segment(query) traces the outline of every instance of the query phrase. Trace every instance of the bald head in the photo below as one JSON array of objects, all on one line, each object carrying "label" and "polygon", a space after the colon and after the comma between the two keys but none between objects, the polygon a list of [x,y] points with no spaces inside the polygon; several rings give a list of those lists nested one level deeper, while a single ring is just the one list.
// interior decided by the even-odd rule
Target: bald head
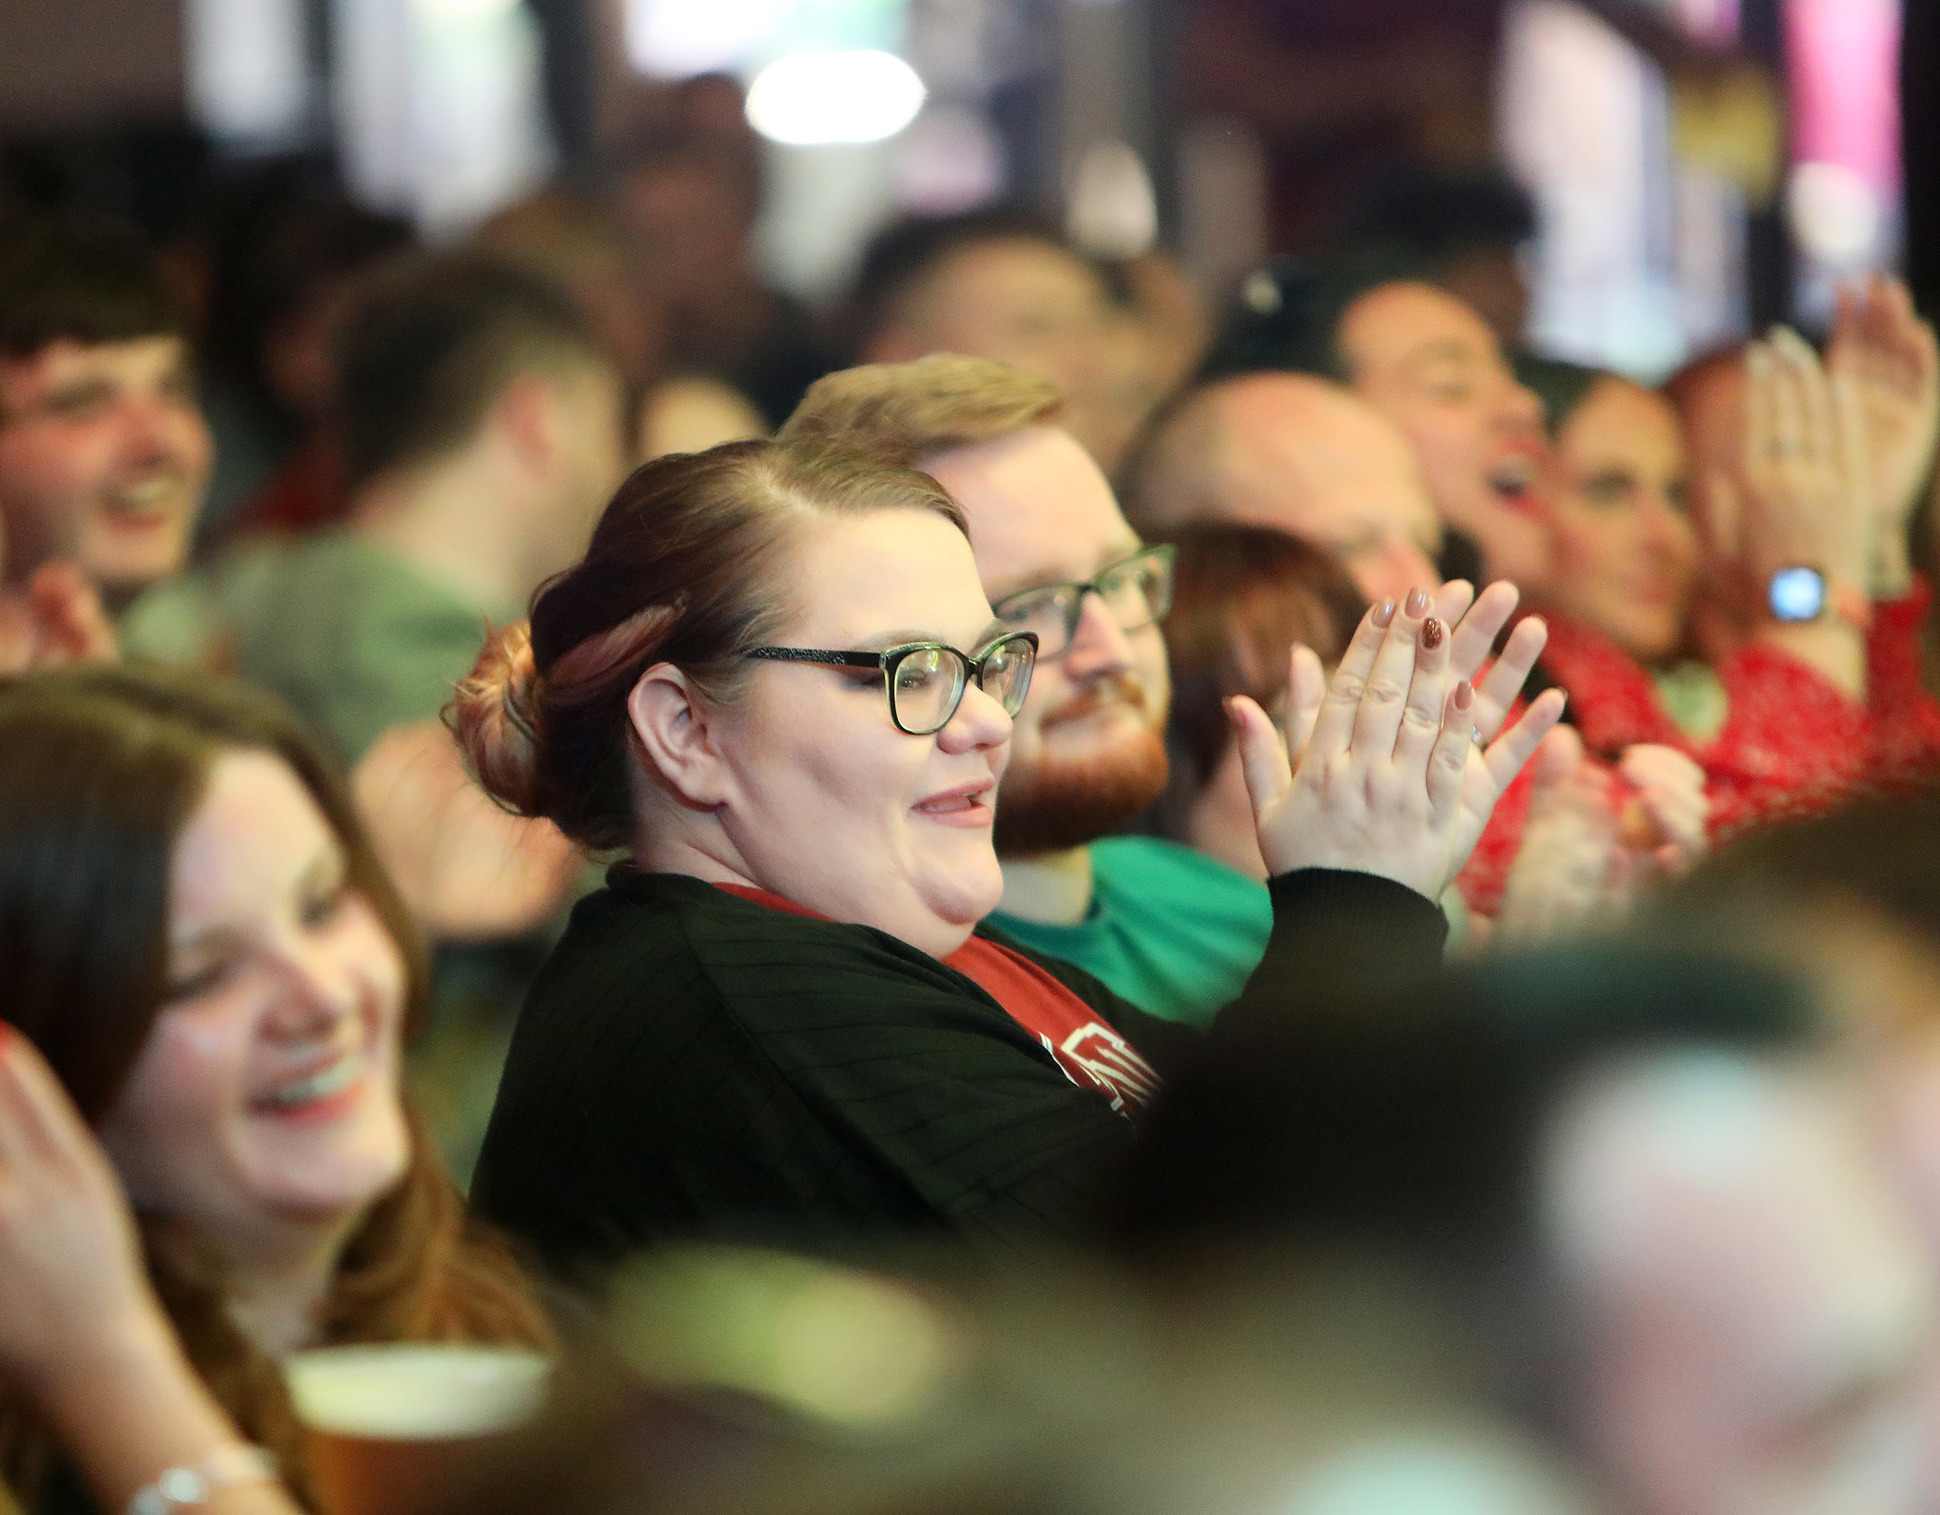
[{"label": "bald head", "polygon": [[1276,528],[1337,552],[1369,601],[1404,597],[1409,589],[1439,583],[1432,561],[1440,546],[1440,528],[1408,441],[1397,427],[1343,387],[1317,377],[1263,372],[1229,379],[1201,389],[1160,428],[1133,484],[1141,527],[1150,534],[1205,520]]}]

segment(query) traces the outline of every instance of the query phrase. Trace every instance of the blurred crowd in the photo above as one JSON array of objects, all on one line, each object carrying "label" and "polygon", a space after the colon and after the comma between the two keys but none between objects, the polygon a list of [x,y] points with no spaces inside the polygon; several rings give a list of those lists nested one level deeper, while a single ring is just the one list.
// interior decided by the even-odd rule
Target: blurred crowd
[{"label": "blurred crowd", "polygon": [[1486,173],[1399,180],[1324,254],[1262,266],[1222,305],[1164,251],[1102,261],[1021,207],[899,219],[878,233],[837,305],[814,313],[763,281],[752,244],[763,174],[734,84],[684,83],[600,161],[435,249],[298,162],[224,179],[159,236],[70,203],[14,204],[0,235],[0,1508],[281,1515],[319,1500],[280,1363],[322,1345],[467,1342],[556,1353],[566,1389],[432,1510],[1664,1515],[1932,1515],[1940,1495],[1940,689],[1932,612],[1940,346],[1898,281],[1848,287],[1821,343],[1781,327],[1649,385],[1526,350],[1517,248],[1534,221],[1515,185]]}]

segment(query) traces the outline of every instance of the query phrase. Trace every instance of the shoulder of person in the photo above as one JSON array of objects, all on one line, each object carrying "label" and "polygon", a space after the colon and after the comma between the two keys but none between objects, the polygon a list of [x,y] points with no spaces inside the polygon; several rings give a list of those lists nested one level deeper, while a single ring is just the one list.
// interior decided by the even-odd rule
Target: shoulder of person
[{"label": "shoulder of person", "polygon": [[1118,993],[1103,981],[1075,963],[1024,944],[987,920],[976,929],[976,936],[1011,951],[1046,972],[1128,1040],[1163,1072],[1199,1044],[1201,1033],[1196,1027],[1154,1016]]},{"label": "shoulder of person", "polygon": [[1147,890],[1188,888],[1197,891],[1215,891],[1217,899],[1256,902],[1263,914],[1268,900],[1264,884],[1195,849],[1164,838],[1141,834],[1103,838],[1091,845],[1096,873],[1110,882]]},{"label": "shoulder of person", "polygon": [[606,888],[580,902],[556,955],[606,957],[625,964],[630,996],[660,1002],[681,990],[703,996],[756,1029],[824,1015],[831,998],[856,1009],[874,1008],[890,1019],[902,1019],[911,1009],[972,1002],[985,1011],[987,997],[959,973],[933,957],[879,930],[771,909],[687,875],[643,872],[620,866],[609,871]]},{"label": "shoulder of person", "polygon": [[295,554],[302,545],[279,538],[255,538],[232,545],[209,560],[172,575],[148,588],[124,611],[117,624],[117,637],[124,658],[227,671],[237,636],[265,613],[274,614],[287,604],[286,581]]}]

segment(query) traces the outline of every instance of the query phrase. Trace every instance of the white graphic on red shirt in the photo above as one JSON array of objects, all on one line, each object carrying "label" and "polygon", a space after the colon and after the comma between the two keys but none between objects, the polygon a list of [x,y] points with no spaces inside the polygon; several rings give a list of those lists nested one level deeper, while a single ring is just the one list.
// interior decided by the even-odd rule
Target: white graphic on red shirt
[{"label": "white graphic on red shirt", "polygon": [[1160,1081],[1155,1071],[1127,1041],[1108,1025],[1097,1021],[1070,1032],[1060,1047],[1040,1032],[1040,1040],[1070,1080],[1079,1087],[1095,1087],[1109,1099],[1114,1110],[1127,1114],[1127,1106],[1142,1107],[1157,1094]]}]

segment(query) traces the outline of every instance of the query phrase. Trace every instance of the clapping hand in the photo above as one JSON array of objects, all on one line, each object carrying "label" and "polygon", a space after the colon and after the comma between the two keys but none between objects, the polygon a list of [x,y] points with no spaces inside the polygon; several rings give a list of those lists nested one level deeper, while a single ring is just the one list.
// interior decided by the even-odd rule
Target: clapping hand
[{"label": "clapping hand", "polygon": [[1698,762],[1674,748],[1655,744],[1638,744],[1622,751],[1616,771],[1630,792],[1619,808],[1618,842],[1636,858],[1640,877],[1673,878],[1691,869],[1707,850],[1710,803],[1705,789],[1706,775]]},{"label": "clapping hand", "polygon": [[1508,875],[1497,925],[1499,941],[1518,943],[1558,934],[1605,929],[1623,922],[1642,887],[1687,870],[1705,850],[1708,809],[1702,769],[1683,753],[1664,746],[1638,745],[1625,750],[1615,770],[1584,759],[1577,736],[1564,727],[1545,743],[1534,764],[1534,790],[1520,848]]},{"label": "clapping hand", "polygon": [[1747,351],[1746,421],[1742,464],[1743,498],[1729,475],[1717,474],[1709,484],[1736,523],[1736,535],[1750,582],[1763,585],[1777,569],[1811,565],[1836,583],[1864,584],[1873,538],[1867,440],[1857,389],[1846,375],[1829,374],[1809,345],[1789,329],[1777,328],[1768,341],[1752,343]]},{"label": "clapping hand", "polygon": [[1826,368],[1853,388],[1863,423],[1870,464],[1870,502],[1874,526],[1873,588],[1878,596],[1904,593],[1910,572],[1906,559],[1906,525],[1924,490],[1940,436],[1940,348],[1932,328],[1916,314],[1904,283],[1876,274],[1865,283],[1840,289]]},{"label": "clapping hand", "polygon": [[1263,857],[1272,875],[1307,867],[1337,868],[1386,876],[1436,900],[1474,849],[1500,795],[1556,723],[1565,703],[1559,690],[1543,693],[1512,728],[1497,735],[1547,637],[1541,621],[1525,620],[1479,686],[1474,681],[1519,598],[1512,584],[1492,584],[1478,599],[1469,584],[1454,580],[1435,595],[1416,589],[1402,606],[1389,601],[1368,611],[1329,685],[1311,649],[1294,647],[1284,731],[1278,731],[1256,703],[1241,696],[1230,702]]},{"label": "clapping hand", "polygon": [[0,1297],[8,1302],[0,1315],[0,1372],[36,1397],[49,1391],[51,1377],[92,1360],[94,1346],[112,1347],[127,1337],[137,1339],[167,1329],[148,1283],[128,1203],[105,1155],[33,1044],[0,1022]]},{"label": "clapping hand", "polygon": [[45,563],[22,592],[0,587],[0,677],[76,662],[112,661],[117,653],[115,633],[95,590],[73,565],[60,561]]}]

